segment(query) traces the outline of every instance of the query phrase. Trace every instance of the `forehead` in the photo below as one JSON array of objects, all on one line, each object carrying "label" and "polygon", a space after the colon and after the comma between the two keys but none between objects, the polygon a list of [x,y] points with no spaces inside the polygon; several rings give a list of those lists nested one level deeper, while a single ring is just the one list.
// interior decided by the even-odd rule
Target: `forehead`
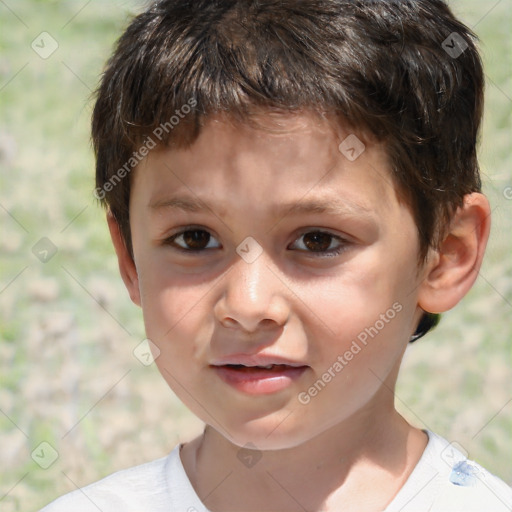
[{"label": "forehead", "polygon": [[[172,200],[171,194],[180,194],[182,206],[199,209],[200,201],[216,199],[217,205],[226,209],[233,208],[248,199],[258,197],[260,208],[265,204],[274,209],[301,201],[303,211],[342,202],[354,212],[382,210],[395,196],[395,186],[390,174],[387,156],[383,145],[357,135],[332,120],[315,113],[297,114],[262,114],[253,118],[250,123],[237,122],[225,116],[215,116],[206,120],[198,137],[188,148],[163,148],[152,151],[136,170],[132,193],[151,208],[179,204]],[[184,195],[188,197],[187,201],[182,200]]]}]

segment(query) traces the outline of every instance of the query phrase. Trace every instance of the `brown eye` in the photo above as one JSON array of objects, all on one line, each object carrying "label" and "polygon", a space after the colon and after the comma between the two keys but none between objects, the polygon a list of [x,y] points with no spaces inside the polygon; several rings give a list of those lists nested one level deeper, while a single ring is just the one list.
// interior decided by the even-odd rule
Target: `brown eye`
[{"label": "brown eye", "polygon": [[307,254],[322,257],[335,256],[339,254],[351,244],[348,241],[339,236],[326,232],[318,230],[312,230],[299,236],[288,248],[294,250]]},{"label": "brown eye", "polygon": [[201,229],[195,229],[193,230],[186,230],[171,237],[170,242],[185,250],[194,251],[200,251],[206,249],[220,247],[220,244],[213,238],[209,232]]},{"label": "brown eye", "polygon": [[328,233],[318,232],[313,232],[303,235],[303,242],[304,246],[308,249],[313,252],[323,252],[327,251],[330,247],[334,237]]}]

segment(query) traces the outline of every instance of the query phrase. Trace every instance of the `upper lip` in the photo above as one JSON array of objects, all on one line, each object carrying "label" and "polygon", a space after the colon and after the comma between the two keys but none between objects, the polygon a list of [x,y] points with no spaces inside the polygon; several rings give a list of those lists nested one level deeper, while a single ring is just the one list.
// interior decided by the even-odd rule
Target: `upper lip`
[{"label": "upper lip", "polygon": [[251,367],[275,365],[285,365],[295,367],[307,366],[301,362],[288,359],[280,356],[268,354],[256,354],[252,355],[240,354],[235,354],[220,358],[211,363],[212,366],[241,365]]}]

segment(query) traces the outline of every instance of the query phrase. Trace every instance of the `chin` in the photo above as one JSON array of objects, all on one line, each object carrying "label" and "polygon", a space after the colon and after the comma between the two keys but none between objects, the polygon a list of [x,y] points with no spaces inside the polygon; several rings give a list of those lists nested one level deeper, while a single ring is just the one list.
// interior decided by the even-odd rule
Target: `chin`
[{"label": "chin", "polygon": [[242,424],[238,423],[232,424],[227,427],[229,431],[229,435],[224,431],[219,431],[221,435],[240,448],[246,448],[252,444],[254,449],[265,450],[282,450],[294,448],[306,442],[316,435],[316,433],[310,432],[304,422],[295,420],[287,422],[286,415],[278,417],[273,415],[269,417],[261,418]]}]

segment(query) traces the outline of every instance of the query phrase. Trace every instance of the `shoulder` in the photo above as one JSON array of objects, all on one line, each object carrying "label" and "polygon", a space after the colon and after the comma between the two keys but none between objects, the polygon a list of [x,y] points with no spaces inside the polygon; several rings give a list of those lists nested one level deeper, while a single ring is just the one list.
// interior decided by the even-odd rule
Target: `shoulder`
[{"label": "shoulder", "polygon": [[99,481],[65,495],[43,508],[40,512],[96,512],[100,510],[104,512],[136,511],[141,512],[146,511],[157,512],[168,509],[169,503],[168,470],[175,457],[180,457],[176,448],[166,457],[117,472]]},{"label": "shoulder", "polygon": [[504,482],[473,461],[466,460],[459,462],[453,466],[448,481],[444,481],[440,487],[440,493],[432,512],[453,511],[476,512],[485,510],[491,512],[512,512],[512,489]]},{"label": "shoulder", "polygon": [[454,511],[475,512],[485,510],[491,512],[507,512],[512,511],[512,488],[499,478],[488,471],[477,463],[467,458],[458,447],[435,434],[430,434],[434,441],[435,446],[432,456],[445,466],[446,470],[442,473],[442,479],[440,483],[438,497],[431,512]]},{"label": "shoulder", "polygon": [[385,512],[392,512],[399,510],[406,512],[412,511],[447,512],[480,512],[484,510],[490,512],[512,512],[512,489],[503,481],[490,473],[476,462],[470,460],[464,455],[462,447],[456,443],[451,443],[439,436],[428,431],[429,441],[424,453],[417,465],[404,486]]}]

